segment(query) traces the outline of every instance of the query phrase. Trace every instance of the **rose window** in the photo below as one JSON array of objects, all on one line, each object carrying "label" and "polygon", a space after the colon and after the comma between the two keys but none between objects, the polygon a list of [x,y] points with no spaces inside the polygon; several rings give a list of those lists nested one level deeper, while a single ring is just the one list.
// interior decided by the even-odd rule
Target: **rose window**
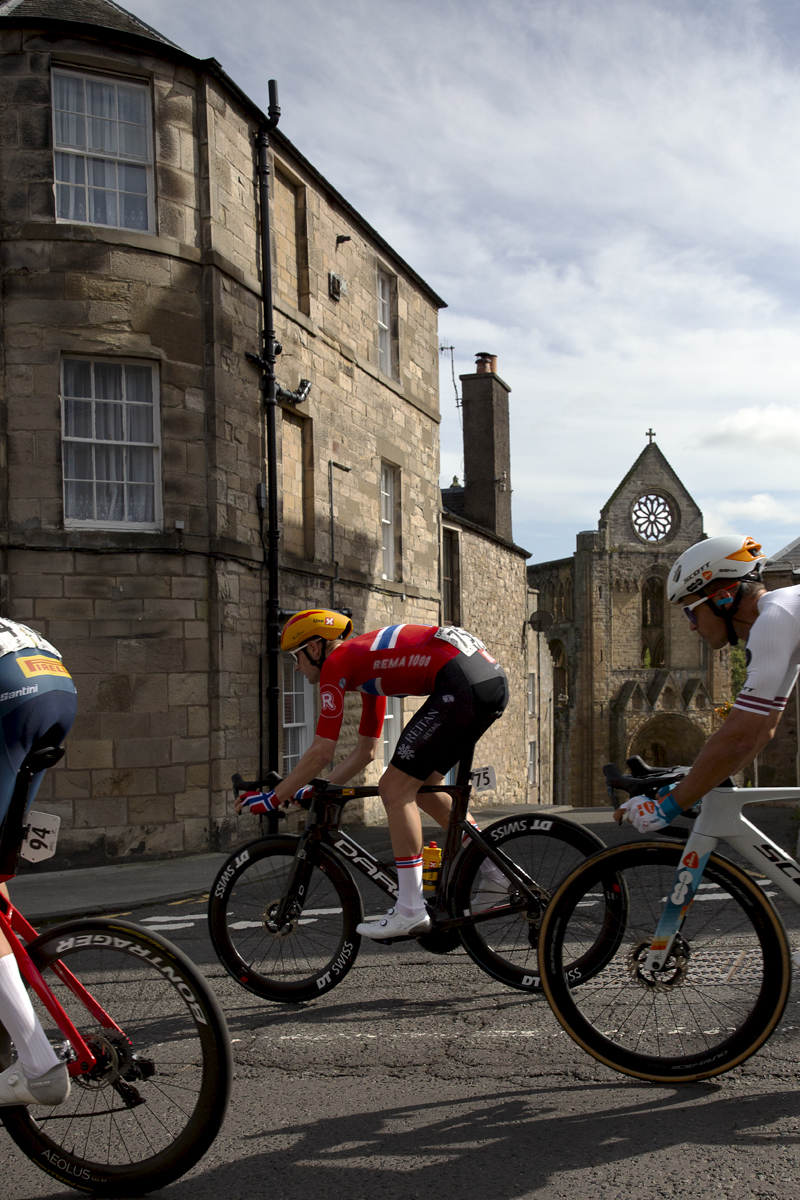
[{"label": "rose window", "polygon": [[647,542],[658,542],[666,538],[673,529],[674,521],[672,507],[665,497],[657,493],[649,493],[639,497],[633,505],[631,511],[631,520],[634,530],[641,539]]}]

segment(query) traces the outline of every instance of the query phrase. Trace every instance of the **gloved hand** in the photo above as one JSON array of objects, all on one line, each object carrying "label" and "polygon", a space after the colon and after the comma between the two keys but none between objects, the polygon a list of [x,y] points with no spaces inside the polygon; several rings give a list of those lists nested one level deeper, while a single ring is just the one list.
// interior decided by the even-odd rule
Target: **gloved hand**
[{"label": "gloved hand", "polygon": [[639,833],[648,833],[663,829],[684,811],[673,798],[671,793],[676,784],[660,788],[654,801],[643,797],[632,797],[619,807],[626,811],[627,818]]},{"label": "gloved hand", "polygon": [[263,815],[276,810],[281,806],[281,802],[277,801],[274,790],[266,792],[255,791],[241,793],[237,800],[236,806],[237,812],[248,811],[254,815]]},{"label": "gloved hand", "polygon": [[303,802],[311,799],[314,791],[313,785],[307,785],[302,787],[295,792],[292,799],[298,802]]}]

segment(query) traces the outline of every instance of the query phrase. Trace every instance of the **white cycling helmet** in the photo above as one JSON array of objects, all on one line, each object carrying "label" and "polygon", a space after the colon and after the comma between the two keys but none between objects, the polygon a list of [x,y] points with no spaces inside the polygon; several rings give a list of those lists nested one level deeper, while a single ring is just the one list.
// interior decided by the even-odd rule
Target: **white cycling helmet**
[{"label": "white cycling helmet", "polygon": [[670,571],[667,587],[667,597],[670,604],[678,604],[688,597],[699,593],[706,587],[715,582],[732,585],[750,579],[760,580],[763,567],[767,560],[760,545],[751,538],[738,535],[722,535],[695,544],[680,556]]}]

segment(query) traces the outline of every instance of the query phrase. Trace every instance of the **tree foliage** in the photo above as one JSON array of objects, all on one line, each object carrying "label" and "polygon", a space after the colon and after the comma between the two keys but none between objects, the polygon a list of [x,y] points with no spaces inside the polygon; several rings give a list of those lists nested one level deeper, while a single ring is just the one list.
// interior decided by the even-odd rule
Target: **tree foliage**
[{"label": "tree foliage", "polygon": [[730,657],[731,665],[731,690],[733,700],[737,697],[745,681],[747,670],[745,654],[745,643],[740,640],[737,646],[732,648]]}]

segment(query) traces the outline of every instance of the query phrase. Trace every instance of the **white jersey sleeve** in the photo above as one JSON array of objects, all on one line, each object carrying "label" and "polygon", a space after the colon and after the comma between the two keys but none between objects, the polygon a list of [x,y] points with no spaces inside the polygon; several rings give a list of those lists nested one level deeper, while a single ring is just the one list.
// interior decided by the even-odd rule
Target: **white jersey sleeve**
[{"label": "white jersey sleeve", "polygon": [[4,618],[0,618],[0,657],[19,650],[35,648],[51,653],[60,658],[62,657],[58,650],[54,647],[40,634],[24,625]]},{"label": "white jersey sleeve", "polygon": [[800,670],[800,585],[769,592],[758,601],[759,615],[752,628],[746,647],[747,678],[733,706],[742,710],[764,716],[784,709]]}]

